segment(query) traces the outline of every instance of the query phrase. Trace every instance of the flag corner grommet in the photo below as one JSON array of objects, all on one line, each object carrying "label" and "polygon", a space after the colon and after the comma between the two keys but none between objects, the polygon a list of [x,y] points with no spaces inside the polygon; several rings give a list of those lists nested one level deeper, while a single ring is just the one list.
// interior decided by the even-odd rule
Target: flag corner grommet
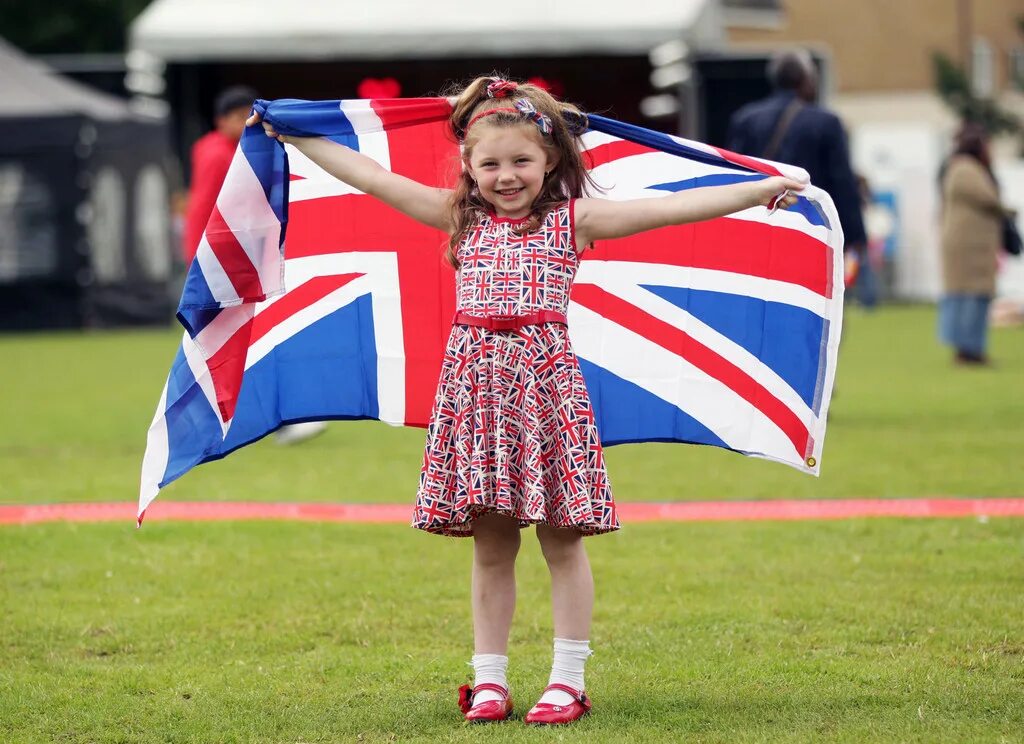
[{"label": "flag corner grommet", "polygon": [[805,462],[808,467],[813,467],[815,466],[817,462],[815,457],[811,456],[805,459]]}]

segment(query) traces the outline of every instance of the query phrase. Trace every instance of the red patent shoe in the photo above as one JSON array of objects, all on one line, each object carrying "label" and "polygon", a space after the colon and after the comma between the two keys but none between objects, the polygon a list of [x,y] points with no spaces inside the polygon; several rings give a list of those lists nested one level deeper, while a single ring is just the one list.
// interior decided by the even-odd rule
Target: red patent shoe
[{"label": "red patent shoe", "polygon": [[[507,719],[512,712],[513,704],[507,688],[494,683],[483,683],[472,688],[468,685],[462,685],[459,689],[459,706],[466,720],[473,723],[481,723],[502,721]],[[502,695],[502,700],[491,700],[474,705],[473,700],[476,694],[482,691],[492,691]]]},{"label": "red patent shoe", "polygon": [[557,705],[549,703],[539,702],[530,710],[525,718],[526,724],[556,725],[565,724],[575,721],[587,714],[591,709],[592,705],[591,701],[582,690],[577,690],[563,684],[555,683],[549,685],[544,691],[557,690],[565,692],[573,696],[574,700],[566,705]]}]

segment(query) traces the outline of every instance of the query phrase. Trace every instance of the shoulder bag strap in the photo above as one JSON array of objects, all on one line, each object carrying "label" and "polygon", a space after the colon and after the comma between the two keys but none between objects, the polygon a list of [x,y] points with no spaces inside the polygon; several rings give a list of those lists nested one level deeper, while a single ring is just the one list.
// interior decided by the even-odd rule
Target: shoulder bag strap
[{"label": "shoulder bag strap", "polygon": [[804,103],[800,98],[795,97],[787,106],[781,114],[769,143],[761,155],[762,158],[770,160],[774,158],[778,151],[784,138],[796,116],[803,107]]}]

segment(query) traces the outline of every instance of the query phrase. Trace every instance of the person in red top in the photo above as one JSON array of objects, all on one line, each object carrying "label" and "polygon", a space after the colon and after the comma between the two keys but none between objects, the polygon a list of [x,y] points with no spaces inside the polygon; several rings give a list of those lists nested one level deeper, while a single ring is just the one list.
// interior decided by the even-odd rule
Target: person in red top
[{"label": "person in red top", "polygon": [[227,173],[236,148],[257,95],[256,91],[248,87],[236,86],[225,90],[217,96],[214,106],[215,129],[201,137],[191,148],[191,179],[186,216],[182,249],[186,265],[191,264]]},{"label": "person in red top", "polygon": [[[182,249],[186,266],[190,265],[195,256],[224,180],[257,95],[255,90],[241,85],[226,89],[218,95],[214,103],[215,129],[201,137],[193,146],[191,154],[192,176],[187,207]],[[283,426],[276,433],[276,441],[283,445],[301,442],[322,433],[327,427],[322,421],[308,421]]]}]

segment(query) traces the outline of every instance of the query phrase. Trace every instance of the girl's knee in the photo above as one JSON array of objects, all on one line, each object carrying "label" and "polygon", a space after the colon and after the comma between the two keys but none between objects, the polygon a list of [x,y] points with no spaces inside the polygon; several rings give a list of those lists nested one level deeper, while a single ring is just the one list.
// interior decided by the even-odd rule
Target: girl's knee
[{"label": "girl's knee", "polygon": [[515,560],[521,544],[521,536],[518,522],[510,518],[495,514],[485,514],[474,520],[473,528],[474,546],[474,554],[478,562],[499,563],[510,560]]},{"label": "girl's knee", "polygon": [[577,555],[583,551],[582,533],[574,529],[556,528],[545,525],[537,525],[537,537],[539,541],[545,558],[550,563],[563,561]]}]

